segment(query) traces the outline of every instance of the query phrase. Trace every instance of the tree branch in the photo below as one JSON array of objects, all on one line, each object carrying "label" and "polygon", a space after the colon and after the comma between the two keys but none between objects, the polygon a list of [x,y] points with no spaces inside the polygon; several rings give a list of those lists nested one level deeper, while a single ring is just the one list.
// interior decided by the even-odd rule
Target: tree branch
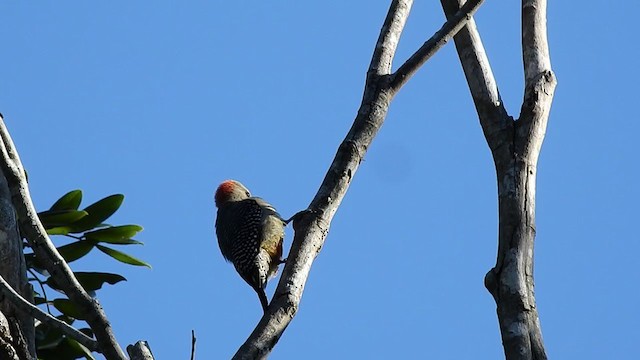
[{"label": "tree branch", "polygon": [[196,339],[194,330],[192,330],[191,335],[192,339],[191,344],[191,353],[190,360],[195,360],[195,359]]},{"label": "tree branch", "polygon": [[410,12],[413,0],[394,0],[391,4],[377,41],[369,68],[369,74],[373,74],[377,76],[382,76],[391,74],[392,62],[405,24]]},{"label": "tree branch", "polygon": [[127,351],[131,358],[131,360],[154,360],[154,358],[150,348],[146,341],[139,341],[132,345],[127,346]]},{"label": "tree branch", "polygon": [[96,351],[98,348],[98,343],[94,340],[83,333],[64,322],[44,312],[18,294],[6,281],[1,275],[0,278],[0,293],[10,300],[12,304],[21,311],[44,323],[50,327],[55,329],[67,336],[74,339],[92,351]]},{"label": "tree branch", "polygon": [[42,261],[45,268],[60,286],[65,293],[79,308],[87,316],[86,321],[94,333],[99,346],[98,350],[109,360],[125,360],[126,357],[116,340],[109,322],[98,301],[90,296],[82,287],[69,267],[50,240],[38,217],[30,196],[23,166],[2,118],[0,116],[0,136],[1,140],[0,149],[2,153],[1,166],[11,189],[13,204],[20,220],[20,227],[37,257]]},{"label": "tree branch", "polygon": [[547,38],[546,19],[547,0],[522,0],[522,46],[525,83],[529,84],[533,83],[540,74],[551,69],[549,50]]},{"label": "tree branch", "polygon": [[[525,78],[525,94],[520,117],[516,122],[506,113],[475,25],[471,20],[454,38],[457,49],[487,142],[494,158],[498,184],[499,223],[497,264],[485,275],[485,285],[495,299],[505,355],[507,359],[543,360],[547,358],[542,340],[541,329],[534,294],[533,267],[533,256],[535,233],[535,185],[537,161],[543,140],[556,81],[550,66],[549,53],[546,38],[546,0],[523,0],[523,37],[522,41]],[[445,13],[450,17],[460,5],[459,0],[441,0]]]},{"label": "tree branch", "polygon": [[547,122],[557,81],[551,67],[546,27],[546,0],[522,0],[522,43],[523,63],[525,78],[525,93],[518,124],[518,137],[524,139],[532,139],[517,144],[517,151],[528,156],[533,156],[532,162],[536,163],[546,130]]},{"label": "tree branch", "polygon": [[[15,290],[19,295],[28,301],[33,301],[33,289],[26,276],[27,267],[23,252],[23,242],[19,232],[18,221],[15,209],[12,203],[12,198],[6,177],[0,171],[0,276],[7,282],[8,286]],[[35,330],[33,318],[25,313],[18,311],[15,305],[6,297],[0,297],[0,311],[9,325],[4,329],[10,332],[14,347],[20,358],[30,359],[36,357],[35,340]],[[10,355],[6,352],[0,350],[0,358]]]},{"label": "tree branch", "polygon": [[[362,102],[352,126],[339,148],[316,195],[309,206],[310,212],[304,213],[294,221],[295,234],[289,255],[273,299],[264,315],[250,336],[235,354],[234,359],[261,359],[266,358],[298,310],[299,303],[313,262],[320,251],[327,235],[331,221],[341,202],[366,152],[385,119],[392,99],[406,80],[400,81],[391,87],[391,75],[392,61],[405,23],[409,14],[412,1],[392,1],[380,33],[367,74]],[[424,61],[405,67],[413,73]],[[466,21],[465,17],[451,22],[452,24]],[[443,35],[451,36],[454,30]]]},{"label": "tree branch", "polygon": [[403,64],[398,69],[393,75],[390,87],[396,91],[402,87],[420,67],[448,42],[450,38],[461,30],[469,20],[473,21],[471,17],[480,6],[484,0],[470,0],[463,5],[454,15],[450,17],[436,33],[429,39]]},{"label": "tree branch", "polygon": [[[454,42],[480,121],[486,139],[492,152],[503,151],[505,155],[510,151],[509,144],[505,143],[505,139],[512,137],[512,120],[507,113],[499,93],[498,87],[474,20],[470,19],[466,24],[454,37]],[[440,0],[447,19],[453,17],[460,9],[461,0]]]},{"label": "tree branch", "polygon": [[299,303],[313,262],[320,250],[328,233],[330,223],[368,147],[385,119],[393,94],[388,91],[388,76],[391,71],[392,61],[404,25],[408,16],[412,1],[393,1],[383,24],[372,58],[367,75],[362,103],[352,127],[341,144],[319,190],[309,206],[312,212],[306,213],[294,221],[295,234],[289,255],[273,299],[264,315],[250,336],[237,352],[232,359],[261,359],[266,358],[298,310]]}]

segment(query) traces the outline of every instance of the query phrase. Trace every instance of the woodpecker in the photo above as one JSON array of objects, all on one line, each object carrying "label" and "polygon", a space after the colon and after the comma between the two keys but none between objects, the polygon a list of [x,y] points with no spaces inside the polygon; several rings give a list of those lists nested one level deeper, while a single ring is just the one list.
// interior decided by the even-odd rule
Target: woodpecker
[{"label": "woodpecker", "polygon": [[277,274],[278,265],[285,261],[281,259],[283,250],[284,228],[291,219],[285,220],[280,216],[273,206],[262,199],[257,197],[252,197],[248,189],[238,181],[228,180],[220,184],[215,193],[215,203],[218,209],[215,226],[219,246],[224,258],[232,263],[239,274],[257,293],[264,311],[266,312],[268,302],[265,290],[267,281]]}]

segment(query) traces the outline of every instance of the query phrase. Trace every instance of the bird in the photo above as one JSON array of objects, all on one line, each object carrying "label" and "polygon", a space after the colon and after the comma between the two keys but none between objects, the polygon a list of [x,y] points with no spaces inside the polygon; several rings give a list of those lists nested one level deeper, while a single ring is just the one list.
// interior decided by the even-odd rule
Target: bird
[{"label": "bird", "polygon": [[287,261],[282,259],[284,234],[285,226],[298,215],[285,221],[272,205],[261,198],[252,196],[249,190],[241,183],[235,180],[226,180],[219,185],[214,196],[217,209],[215,225],[215,230],[219,246],[224,259],[232,263],[242,279],[254,289],[258,296],[264,312],[266,312],[269,303],[265,291],[267,282],[277,274],[279,265]]}]

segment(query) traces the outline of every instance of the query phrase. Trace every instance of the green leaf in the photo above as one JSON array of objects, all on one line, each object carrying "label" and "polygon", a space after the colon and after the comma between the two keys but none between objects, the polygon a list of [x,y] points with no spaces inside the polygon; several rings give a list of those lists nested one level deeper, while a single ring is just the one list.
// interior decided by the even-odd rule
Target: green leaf
[{"label": "green leaf", "polygon": [[121,226],[115,226],[84,233],[84,235],[87,239],[105,243],[118,244],[142,244],[141,242],[130,239],[143,229],[141,226],[135,225],[123,225]]},{"label": "green leaf", "polygon": [[82,198],[82,191],[78,189],[79,190],[73,190],[64,195],[59,199],[51,206],[50,210],[54,211],[59,210],[77,210],[81,202]]},{"label": "green leaf", "polygon": [[55,227],[48,229],[46,229],[47,234],[50,235],[66,235],[70,233],[71,228],[67,226],[63,226],[59,227]]},{"label": "green leaf", "polygon": [[68,299],[59,298],[52,301],[53,306],[59,311],[63,314],[73,318],[81,320],[85,320],[85,316],[82,312],[77,306],[77,305]]},{"label": "green leaf", "polygon": [[69,225],[87,216],[88,212],[84,211],[72,210],[49,210],[38,213],[38,216],[44,227],[48,229],[56,227],[65,226]]},{"label": "green leaf", "polygon": [[86,359],[94,360],[88,349],[81,345],[71,338],[65,337],[58,345],[52,348],[38,349],[38,360],[73,360],[84,357]]},{"label": "green leaf", "polygon": [[126,278],[118,274],[101,272],[76,272],[75,275],[78,280],[86,291],[94,291],[100,289],[106,283],[113,285],[117,283],[122,281],[126,281]]},{"label": "green leaf", "polygon": [[64,338],[61,332],[55,329],[49,327],[46,323],[40,322],[35,328],[36,345],[39,358],[41,358],[41,351],[48,349],[52,349],[56,347],[61,343]]},{"label": "green leaf", "polygon": [[139,266],[145,266],[151,268],[151,265],[141,260],[135,258],[129,255],[114,249],[113,249],[99,244],[95,246],[101,251],[115,259],[121,262],[132,265]]},{"label": "green leaf", "polygon": [[86,360],[95,360],[95,359],[92,355],[91,351],[83,345],[71,338],[67,337],[66,341],[67,341],[69,345],[72,350],[73,351],[80,356],[84,356]]},{"label": "green leaf", "polygon": [[[85,290],[89,292],[97,290],[101,288],[106,283],[113,285],[121,281],[126,281],[126,278],[118,274],[99,272],[74,272],[75,276]],[[59,286],[53,278],[49,277],[46,282],[50,287],[57,290],[61,290]]]},{"label": "green leaf", "polygon": [[107,219],[116,212],[121,205],[124,199],[124,195],[120,194],[116,194],[104,198],[89,206],[84,209],[88,214],[88,215],[71,225],[71,233],[80,233],[94,228]]},{"label": "green leaf", "polygon": [[89,241],[80,240],[57,248],[57,249],[60,254],[68,263],[76,260],[84,256],[93,248],[94,244]]}]

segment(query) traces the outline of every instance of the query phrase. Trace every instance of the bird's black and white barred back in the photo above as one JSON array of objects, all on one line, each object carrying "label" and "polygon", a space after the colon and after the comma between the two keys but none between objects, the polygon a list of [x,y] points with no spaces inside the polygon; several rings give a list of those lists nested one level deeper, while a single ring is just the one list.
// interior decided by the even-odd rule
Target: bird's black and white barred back
[{"label": "bird's black and white barred back", "polygon": [[274,276],[281,261],[285,222],[277,212],[275,208],[261,198],[252,197],[249,191],[239,182],[232,180],[227,180],[218,187],[215,196],[215,201],[218,208],[216,223],[216,233],[221,251],[224,258],[233,263],[240,276],[257,292],[264,310],[266,310],[268,303],[264,290],[269,279]]}]

